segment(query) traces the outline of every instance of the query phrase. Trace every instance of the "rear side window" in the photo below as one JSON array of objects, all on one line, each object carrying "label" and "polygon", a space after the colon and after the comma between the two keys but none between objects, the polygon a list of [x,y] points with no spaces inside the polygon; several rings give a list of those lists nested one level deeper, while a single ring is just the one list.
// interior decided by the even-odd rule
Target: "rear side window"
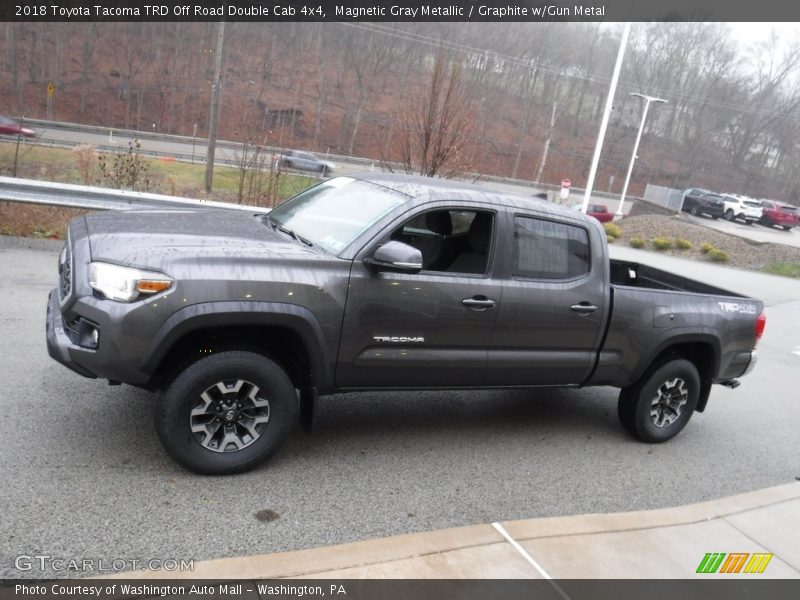
[{"label": "rear side window", "polygon": [[515,276],[543,279],[570,279],[588,273],[590,269],[588,232],[580,227],[525,217],[515,216],[513,248],[513,272]]}]

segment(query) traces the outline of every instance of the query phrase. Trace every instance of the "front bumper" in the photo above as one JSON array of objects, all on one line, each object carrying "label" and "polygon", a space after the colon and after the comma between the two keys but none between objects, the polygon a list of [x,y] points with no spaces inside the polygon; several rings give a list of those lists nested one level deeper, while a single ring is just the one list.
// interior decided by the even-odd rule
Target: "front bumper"
[{"label": "front bumper", "polygon": [[[72,301],[63,314],[57,289],[50,291],[47,310],[46,331],[48,353],[55,360],[75,372],[85,377],[106,379],[146,387],[152,375],[140,367],[146,359],[150,345],[152,320],[149,309],[141,304],[124,304],[101,300],[90,297],[82,297]],[[89,324],[99,331],[99,344],[95,347],[90,347],[82,333],[82,324]],[[126,340],[121,345],[117,340]]]},{"label": "front bumper", "polygon": [[94,378],[98,377],[86,368],[78,364],[72,359],[71,351],[89,351],[73,343],[65,330],[58,300],[58,292],[56,288],[49,292],[46,321],[46,335],[47,347],[50,357],[75,372],[85,377]]}]

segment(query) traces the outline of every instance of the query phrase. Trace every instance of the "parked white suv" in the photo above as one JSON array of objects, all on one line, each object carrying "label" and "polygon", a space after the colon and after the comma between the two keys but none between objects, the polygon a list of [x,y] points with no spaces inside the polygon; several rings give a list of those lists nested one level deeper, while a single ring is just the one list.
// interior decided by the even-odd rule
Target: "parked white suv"
[{"label": "parked white suv", "polygon": [[729,194],[723,194],[722,197],[724,204],[724,218],[730,221],[737,219],[742,220],[749,225],[760,220],[762,216],[762,210],[761,203],[757,200],[744,196]]}]

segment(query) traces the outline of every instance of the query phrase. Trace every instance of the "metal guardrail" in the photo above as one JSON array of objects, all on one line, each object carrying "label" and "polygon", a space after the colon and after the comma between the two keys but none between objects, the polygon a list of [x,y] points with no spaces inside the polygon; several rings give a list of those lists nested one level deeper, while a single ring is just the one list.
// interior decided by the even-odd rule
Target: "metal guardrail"
[{"label": "metal guardrail", "polygon": [[266,213],[271,209],[266,208],[148,193],[69,184],[55,183],[7,177],[0,177],[0,200],[17,202],[99,210],[122,210],[172,208],[195,209],[199,208],[247,211],[253,213]]}]

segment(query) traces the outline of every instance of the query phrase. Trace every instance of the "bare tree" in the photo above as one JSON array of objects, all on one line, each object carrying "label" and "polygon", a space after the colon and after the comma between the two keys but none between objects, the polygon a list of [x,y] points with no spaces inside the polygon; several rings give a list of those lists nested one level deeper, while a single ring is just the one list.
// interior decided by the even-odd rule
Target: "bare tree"
[{"label": "bare tree", "polygon": [[[538,164],[536,173],[533,178],[533,182],[541,182],[544,170],[546,166],[552,139],[556,123],[561,111],[558,110],[558,101],[554,99],[553,101],[551,114],[541,155]],[[554,93],[554,97],[556,97],[558,93]]]},{"label": "bare tree", "polygon": [[435,57],[428,84],[418,102],[412,103],[398,136],[399,152],[406,173],[414,172],[427,176],[450,176],[466,170],[471,166],[474,125],[474,115],[471,105],[471,99],[466,95],[462,80],[463,62],[450,60],[446,52],[440,48]]},{"label": "bare tree", "polygon": [[364,42],[363,36],[352,36],[346,50],[349,67],[356,79],[357,95],[355,114],[351,117],[352,125],[347,151],[349,155],[353,154],[356,140],[365,104],[370,95],[381,73],[385,71],[394,59],[396,52],[396,39],[390,36],[380,39],[373,34],[369,34]]}]

